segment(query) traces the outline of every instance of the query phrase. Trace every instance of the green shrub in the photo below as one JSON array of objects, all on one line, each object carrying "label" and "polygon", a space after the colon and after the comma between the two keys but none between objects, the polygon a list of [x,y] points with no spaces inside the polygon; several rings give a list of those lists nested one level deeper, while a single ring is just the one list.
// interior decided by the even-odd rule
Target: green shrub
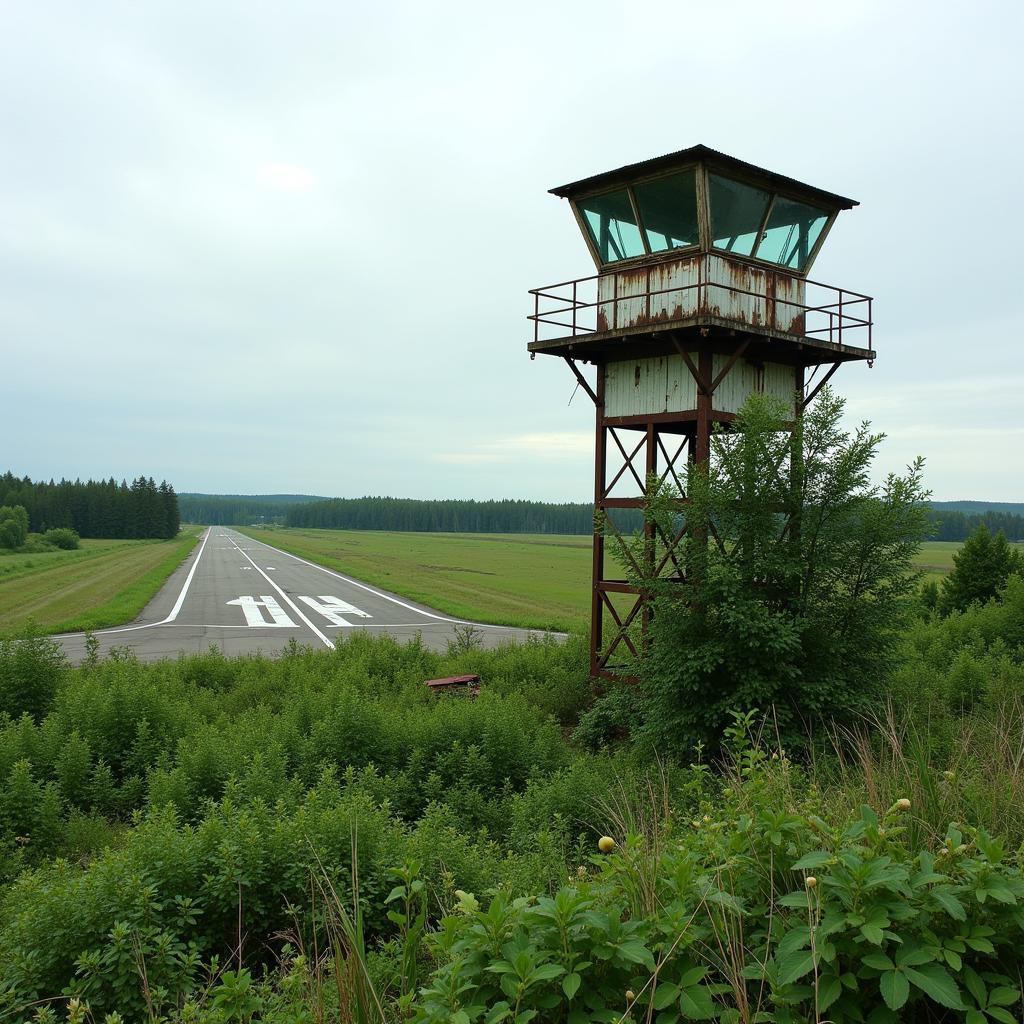
[{"label": "green shrub", "polygon": [[29,521],[27,511],[23,506],[0,506],[0,548],[17,549],[24,545],[28,535]]},{"label": "green shrub", "polygon": [[954,569],[943,579],[939,605],[941,611],[964,610],[974,603],[982,603],[996,598],[1012,574],[1024,572],[1024,560],[1019,552],[1012,550],[1002,531],[993,538],[982,521],[976,530],[953,556]]},{"label": "green shrub", "polygon": [[38,636],[30,626],[17,638],[0,639],[0,710],[13,718],[28,715],[39,721],[48,710],[66,669],[66,661],[59,645],[50,639]]},{"label": "green shrub", "polygon": [[440,966],[420,994],[414,1019],[419,1022],[544,1020],[582,1023],[630,1019],[804,1022],[811,1021],[894,1023],[898,1021],[952,1019],[1013,1021],[1009,1009],[1021,999],[1018,950],[1024,942],[1024,883],[1016,856],[982,830],[950,828],[939,850],[914,847],[904,824],[913,811],[902,801],[880,814],[868,807],[832,822],[822,817],[823,805],[797,769],[741,743],[725,797],[690,820],[667,821],[660,843],[626,834],[618,853],[594,857],[573,885],[535,899],[493,898],[484,909],[473,895],[463,895],[458,913],[445,919],[431,941]]},{"label": "green shrub", "polygon": [[648,531],[626,543],[609,528],[608,547],[620,554],[625,575],[654,601],[646,642],[628,667],[638,679],[642,715],[618,725],[660,752],[687,759],[698,746],[715,750],[734,708],[772,707],[777,727],[791,744],[802,741],[810,724],[853,720],[880,700],[884,679],[894,667],[900,629],[917,603],[919,577],[911,563],[928,526],[920,459],[902,477],[890,474],[880,486],[872,483],[872,468],[883,435],[871,433],[869,423],[847,432],[841,425],[845,403],[825,387],[792,428],[792,409],[771,396],[753,395],[728,430],[713,435],[709,460],[688,466],[684,504],[679,487],[662,486],[650,497],[644,510]]},{"label": "green shrub", "polygon": [[43,536],[46,542],[57,548],[65,550],[73,550],[80,547],[80,540],[79,536],[73,529],[67,528],[53,528],[46,531]]}]

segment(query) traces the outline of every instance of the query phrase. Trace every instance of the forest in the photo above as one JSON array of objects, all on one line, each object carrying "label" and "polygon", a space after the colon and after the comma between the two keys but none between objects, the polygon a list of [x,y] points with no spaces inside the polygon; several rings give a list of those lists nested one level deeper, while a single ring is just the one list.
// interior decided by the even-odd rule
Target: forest
[{"label": "forest", "polygon": [[[593,530],[593,506],[589,503],[547,503],[513,499],[497,500],[427,500],[373,496],[329,499],[303,495],[226,495],[184,494],[179,496],[182,521],[213,525],[271,524],[309,528],[426,532],[515,533],[589,535]],[[963,541],[983,523],[992,534],[1002,532],[1010,542],[1024,540],[1024,514],[998,508],[971,511],[944,507],[947,503],[939,503],[929,511],[929,539],[944,541]],[[629,509],[616,511],[616,526],[626,533],[642,526],[642,514]]]},{"label": "forest", "polygon": [[421,500],[384,497],[365,497],[354,499],[338,498],[289,507],[285,515],[285,526],[342,529],[370,529],[394,531],[565,534],[588,534],[593,532],[593,506],[585,503],[546,503],[522,500]]},{"label": "forest", "polygon": [[294,505],[328,500],[317,496],[292,494],[252,495],[208,494],[189,492],[183,492],[178,495],[181,518],[183,522],[207,525],[242,525],[265,524],[284,525],[286,511]]},{"label": "forest", "polygon": [[103,481],[32,481],[29,477],[17,478],[9,471],[0,476],[0,507],[23,508],[27,514],[29,531],[42,534],[54,529],[71,529],[81,537],[131,539],[156,538],[167,539],[177,536],[180,525],[178,499],[173,487],[165,481],[157,485],[152,477],[139,476],[131,484],[123,480],[118,484],[113,478]]}]

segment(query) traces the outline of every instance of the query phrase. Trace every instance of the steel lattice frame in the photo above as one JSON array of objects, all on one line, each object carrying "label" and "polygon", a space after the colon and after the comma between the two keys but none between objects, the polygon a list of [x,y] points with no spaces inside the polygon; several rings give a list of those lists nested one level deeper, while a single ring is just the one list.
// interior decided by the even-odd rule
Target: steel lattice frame
[{"label": "steel lattice frame", "polygon": [[[604,396],[605,363],[598,364],[596,390],[590,387],[571,358],[565,360],[595,404],[595,519],[600,521],[593,538],[590,667],[592,676],[612,679],[623,678],[622,663],[614,658],[616,654],[637,656],[650,619],[650,598],[631,582],[608,574],[615,555],[631,565],[636,577],[682,579],[686,576],[680,549],[686,536],[685,524],[675,535],[655,534],[656,526],[645,522],[644,533],[650,542],[647,565],[640,566],[613,518],[615,509],[643,510],[651,486],[674,485],[684,503],[687,463],[708,462],[712,433],[718,425],[730,425],[736,414],[714,409],[715,391],[745,353],[747,341],[739,342],[716,377],[712,377],[713,353],[709,347],[698,350],[696,363],[677,339],[674,343],[696,384],[696,407],[689,411],[606,418]],[[841,364],[835,362],[809,393],[805,389],[805,366],[793,366],[794,394],[802,396],[795,412],[799,415]],[[635,492],[626,498],[612,494],[624,479],[635,485]],[[622,460],[615,473],[609,472],[609,455]],[[625,605],[616,605],[614,595],[628,595]]]}]

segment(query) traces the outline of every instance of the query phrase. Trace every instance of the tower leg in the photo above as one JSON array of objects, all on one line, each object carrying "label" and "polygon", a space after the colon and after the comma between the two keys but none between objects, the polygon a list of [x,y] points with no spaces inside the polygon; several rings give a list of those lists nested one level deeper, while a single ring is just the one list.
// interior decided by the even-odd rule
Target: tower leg
[{"label": "tower leg", "polygon": [[[604,576],[604,537],[602,532],[595,528],[593,536],[591,614],[590,675],[595,678],[600,673],[599,658],[603,637],[603,603],[599,585]],[[594,502],[595,516],[601,511],[606,488],[606,430],[604,422],[604,366],[598,366],[595,411],[596,420],[595,443],[595,489]]]}]

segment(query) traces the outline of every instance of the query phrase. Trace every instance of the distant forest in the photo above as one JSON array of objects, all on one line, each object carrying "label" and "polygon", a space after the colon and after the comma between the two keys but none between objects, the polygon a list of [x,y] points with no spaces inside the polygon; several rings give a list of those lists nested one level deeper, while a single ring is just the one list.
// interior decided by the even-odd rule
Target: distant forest
[{"label": "distant forest", "polygon": [[593,532],[593,505],[578,503],[553,504],[521,500],[423,500],[382,497],[365,497],[356,499],[334,499],[293,506],[286,512],[285,525],[298,527],[436,532],[567,534],[587,534]]},{"label": "distant forest", "polygon": [[293,506],[301,503],[325,501],[329,499],[318,496],[286,494],[266,495],[216,495],[186,492],[179,495],[179,503],[182,521],[207,525],[248,525],[261,523],[284,524],[286,511]]},{"label": "distant forest", "polygon": [[[545,503],[520,500],[425,500],[376,497],[326,499],[307,495],[222,495],[182,494],[179,500],[184,521],[214,525],[244,525],[264,523],[294,527],[429,532],[591,534],[593,527],[593,506],[588,503]],[[983,520],[991,533],[1003,532],[1010,541],[1024,541],[1024,505],[966,502],[935,503],[931,509],[932,539],[959,541],[970,535]],[[616,510],[616,525],[627,531],[639,525],[639,516],[629,516],[626,510]]]},{"label": "distant forest", "polygon": [[139,539],[148,538],[171,538],[177,535],[180,526],[178,498],[172,486],[165,481],[157,485],[153,478],[139,477],[130,484],[123,480],[119,484],[112,478],[106,481],[87,481],[34,482],[27,477],[19,478],[7,471],[0,479],[0,506],[23,506],[28,514],[30,531],[40,533],[55,528],[72,528],[82,537]]},{"label": "distant forest", "polygon": [[1024,515],[1005,511],[968,512],[932,508],[931,515],[934,531],[931,539],[958,541],[966,539],[983,521],[991,534],[1002,532],[1009,541],[1024,541]]}]

